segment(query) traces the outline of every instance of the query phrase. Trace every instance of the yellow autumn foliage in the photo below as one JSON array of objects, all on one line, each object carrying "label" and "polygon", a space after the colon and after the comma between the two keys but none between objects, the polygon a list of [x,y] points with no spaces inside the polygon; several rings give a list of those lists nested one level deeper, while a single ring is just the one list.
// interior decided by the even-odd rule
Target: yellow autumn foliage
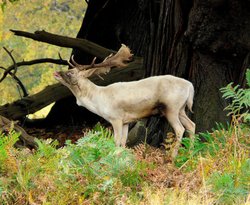
[{"label": "yellow autumn foliage", "polygon": [[[58,52],[64,59],[68,59],[72,50],[70,49],[62,48],[20,37],[14,36],[10,29],[22,30],[24,31],[33,32],[37,30],[45,30],[52,33],[73,37],[77,35],[81,25],[86,8],[86,1],[73,0],[69,1],[65,0],[27,0],[25,1],[19,1],[12,3],[7,2],[4,11],[0,10],[0,66],[7,68],[12,65],[12,60],[2,48],[5,47],[11,52],[17,63],[26,59],[26,61],[41,58],[58,58]],[[18,68],[17,76],[24,84],[29,94],[33,94],[40,91],[45,87],[56,82],[54,79],[52,74],[55,70],[62,69],[62,66],[50,64],[39,64],[32,66],[23,66]],[[15,81],[9,76],[0,84],[0,90],[1,96],[0,101],[0,105],[12,102],[22,97],[22,94]],[[0,78],[3,74],[4,70],[0,69]]]}]

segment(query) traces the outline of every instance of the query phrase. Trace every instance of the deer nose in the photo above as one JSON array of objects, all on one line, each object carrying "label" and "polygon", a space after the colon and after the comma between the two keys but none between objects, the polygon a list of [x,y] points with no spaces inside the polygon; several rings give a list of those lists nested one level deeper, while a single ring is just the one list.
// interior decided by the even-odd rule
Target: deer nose
[{"label": "deer nose", "polygon": [[57,71],[53,73],[54,77],[57,78],[61,78],[60,72],[57,72]]}]

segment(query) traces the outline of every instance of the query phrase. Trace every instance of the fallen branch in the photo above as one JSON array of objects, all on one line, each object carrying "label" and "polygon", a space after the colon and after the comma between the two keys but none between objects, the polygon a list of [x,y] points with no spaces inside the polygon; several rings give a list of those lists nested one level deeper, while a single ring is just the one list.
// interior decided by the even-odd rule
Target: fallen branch
[{"label": "fallen branch", "polygon": [[20,133],[19,141],[14,145],[17,147],[21,147],[36,148],[37,146],[36,142],[35,142],[33,137],[28,134],[27,133],[25,130],[14,122],[11,121],[5,117],[4,117],[0,115],[0,131],[3,132],[10,132],[12,126],[15,131]]},{"label": "fallen branch", "polygon": [[77,48],[98,58],[103,59],[107,56],[114,51],[101,46],[85,39],[83,39],[68,37],[63,36],[50,33],[43,30],[41,31],[36,31],[33,33],[28,32],[24,31],[16,30],[11,29],[10,31],[14,33],[14,35],[20,36],[32,39],[38,41],[43,42],[62,47],[71,48]]}]

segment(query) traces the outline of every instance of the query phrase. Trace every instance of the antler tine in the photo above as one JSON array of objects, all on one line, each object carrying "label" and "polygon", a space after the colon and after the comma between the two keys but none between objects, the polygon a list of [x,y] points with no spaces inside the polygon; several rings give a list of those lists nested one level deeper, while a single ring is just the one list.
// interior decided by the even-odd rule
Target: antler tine
[{"label": "antler tine", "polygon": [[76,67],[78,67],[83,66],[77,63],[76,62],[74,59],[74,55],[72,55],[71,58],[72,61],[75,66]]},{"label": "antler tine", "polygon": [[96,59],[96,57],[94,57],[90,65],[90,69],[92,67],[94,67]]},{"label": "antler tine", "polygon": [[85,70],[89,67],[91,66],[87,65],[82,65],[77,63],[74,59],[74,55],[72,55],[70,59],[71,59],[72,63],[68,60],[69,61],[67,61],[69,65],[73,68],[77,68],[79,70]]},{"label": "antler tine", "polygon": [[86,70],[92,68],[96,67],[95,66],[95,63],[96,57],[94,57],[90,65],[82,65],[78,64],[78,66],[76,66],[77,69],[81,71]]},{"label": "antler tine", "polygon": [[104,62],[108,59],[112,57],[114,54],[112,52],[110,55],[106,57],[103,61]]},{"label": "antler tine", "polygon": [[[75,56],[73,54],[70,59],[71,59],[72,63],[68,60],[67,61],[68,64],[73,68],[79,66],[80,66],[80,65],[76,63],[73,57]],[[59,56],[60,56],[60,55],[59,54]]]},{"label": "antler tine", "polygon": [[67,62],[69,65],[70,66],[73,68],[76,67],[72,64],[71,63],[68,59]]},{"label": "antler tine", "polygon": [[68,64],[73,67],[81,71],[84,70],[91,68],[92,68],[96,65],[95,64],[96,57],[94,57],[90,65],[82,65],[77,63],[74,59],[74,55],[72,55],[71,58],[72,63],[71,64],[68,60]]}]

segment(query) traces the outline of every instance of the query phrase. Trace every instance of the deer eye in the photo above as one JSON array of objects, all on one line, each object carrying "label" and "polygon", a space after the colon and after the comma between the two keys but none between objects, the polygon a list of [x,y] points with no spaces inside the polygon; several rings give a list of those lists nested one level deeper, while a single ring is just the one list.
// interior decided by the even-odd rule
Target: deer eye
[{"label": "deer eye", "polygon": [[69,76],[73,75],[73,72],[67,72],[66,75]]}]

